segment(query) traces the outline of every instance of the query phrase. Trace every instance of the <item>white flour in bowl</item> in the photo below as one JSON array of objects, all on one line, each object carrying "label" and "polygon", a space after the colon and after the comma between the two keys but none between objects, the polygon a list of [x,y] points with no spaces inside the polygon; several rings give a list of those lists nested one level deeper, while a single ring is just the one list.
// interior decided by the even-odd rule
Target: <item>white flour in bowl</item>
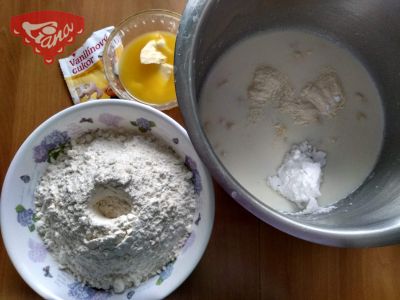
[{"label": "white flour in bowl", "polygon": [[190,232],[197,197],[191,180],[192,174],[172,149],[152,135],[143,135],[121,132],[96,130],[83,136],[72,142],[72,149],[54,163],[49,165],[35,192],[36,210],[39,218],[38,231],[46,245],[60,264],[83,282],[97,288],[112,289],[116,292],[121,292],[128,287],[135,286],[159,272],[167,263],[176,258],[178,250],[182,247]]}]

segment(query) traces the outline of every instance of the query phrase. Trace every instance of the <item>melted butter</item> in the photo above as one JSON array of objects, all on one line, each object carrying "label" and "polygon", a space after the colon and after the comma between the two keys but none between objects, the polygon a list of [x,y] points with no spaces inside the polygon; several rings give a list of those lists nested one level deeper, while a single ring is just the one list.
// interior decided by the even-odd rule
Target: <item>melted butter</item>
[{"label": "melted butter", "polygon": [[140,55],[141,51],[149,41],[155,40],[164,39],[167,45],[156,48],[166,57],[166,64],[174,65],[174,52],[176,36],[168,32],[156,31],[141,35],[135,39],[125,47],[121,56],[119,64],[119,76],[122,84],[127,91],[136,98],[149,104],[164,105],[176,100],[173,71],[169,78],[163,72],[160,64],[142,64],[140,60]]}]

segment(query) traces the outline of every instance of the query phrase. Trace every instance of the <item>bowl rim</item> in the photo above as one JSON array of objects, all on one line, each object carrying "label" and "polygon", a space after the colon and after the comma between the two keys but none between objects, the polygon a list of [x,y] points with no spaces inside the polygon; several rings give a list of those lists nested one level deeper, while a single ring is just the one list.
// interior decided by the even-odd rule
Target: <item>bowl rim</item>
[{"label": "bowl rim", "polygon": [[[183,276],[171,287],[167,289],[163,297],[166,297],[178,288],[190,275],[194,270],[202,258],[210,240],[214,222],[215,214],[215,194],[212,180],[207,168],[201,159],[193,145],[185,129],[175,120],[166,114],[156,109],[143,104],[123,99],[97,99],[95,100],[68,107],[56,113],[44,121],[33,130],[20,146],[14,156],[8,168],[3,184],[1,192],[0,211],[0,217],[1,233],[6,251],[14,267],[22,278],[37,294],[46,299],[53,296],[48,294],[45,288],[28,274],[21,266],[18,262],[18,256],[15,251],[12,251],[11,240],[13,238],[12,234],[6,232],[4,228],[5,212],[4,207],[6,199],[6,193],[12,184],[11,170],[15,169],[17,163],[23,156],[27,148],[40,133],[56,121],[61,119],[67,114],[72,114],[86,107],[107,106],[130,106],[137,109],[149,112],[159,118],[163,119],[168,122],[188,140],[191,146],[198,157],[205,174],[202,182],[209,188],[209,194],[206,198],[210,206],[210,213],[209,220],[206,224],[205,229],[205,238],[202,247],[198,248],[197,255],[193,257],[193,262],[191,266],[185,269]],[[58,297],[54,299],[63,300]]]},{"label": "bowl rim", "polygon": [[[136,18],[141,16],[148,15],[166,15],[175,18],[179,25],[182,15],[176,12],[170,10],[164,9],[145,9],[137,12],[127,17],[118,24],[114,28],[108,37],[103,50],[102,62],[104,66],[104,73],[107,80],[112,90],[116,93],[118,97],[124,98],[124,95],[122,95],[113,80],[111,80],[111,77],[106,66],[112,65],[108,56],[103,54],[107,53],[107,49],[110,47],[111,43],[122,27],[131,22]],[[159,110],[166,110],[171,109],[178,106],[177,97],[169,102],[161,105],[149,103],[133,95],[127,91],[127,93],[133,98],[129,100],[131,100],[150,106]]]}]

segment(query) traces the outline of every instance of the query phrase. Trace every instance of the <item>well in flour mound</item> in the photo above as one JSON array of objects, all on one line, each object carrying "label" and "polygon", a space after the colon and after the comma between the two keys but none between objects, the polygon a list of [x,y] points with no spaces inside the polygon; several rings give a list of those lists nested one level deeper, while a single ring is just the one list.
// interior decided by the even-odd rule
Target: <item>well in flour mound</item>
[{"label": "well in flour mound", "polygon": [[178,250],[182,247],[191,230],[196,203],[196,195],[191,180],[192,174],[173,150],[154,136],[121,132],[97,130],[86,134],[72,142],[72,149],[54,163],[49,165],[35,192],[36,211],[40,220],[38,224],[38,232],[55,258],[62,266],[83,282],[100,289],[112,289],[116,292],[121,292],[132,286],[136,286],[153,275],[157,274],[167,263],[176,258]]}]

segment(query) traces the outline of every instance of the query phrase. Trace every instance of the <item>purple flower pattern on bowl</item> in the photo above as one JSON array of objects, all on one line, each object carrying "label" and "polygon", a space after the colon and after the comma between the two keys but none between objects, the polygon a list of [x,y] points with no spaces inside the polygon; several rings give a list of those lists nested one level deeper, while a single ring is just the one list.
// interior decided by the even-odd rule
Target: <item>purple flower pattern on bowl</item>
[{"label": "purple flower pattern on bowl", "polygon": [[35,162],[39,163],[47,161],[51,163],[51,159],[56,160],[59,155],[64,152],[66,148],[70,145],[70,138],[67,131],[54,130],[42,140],[40,144],[34,147],[33,152],[33,157]]},{"label": "purple flower pattern on bowl", "polygon": [[107,113],[104,113],[99,115],[98,121],[108,126],[113,127],[119,127],[119,123],[123,120],[123,118],[119,116]]},{"label": "purple flower pattern on bowl", "polygon": [[156,282],[156,285],[160,285],[171,275],[173,268],[174,262],[176,261],[173,261],[166,265],[164,269],[159,275],[159,277]]},{"label": "purple flower pattern on bowl", "polygon": [[68,284],[69,292],[68,290],[68,295],[78,300],[104,300],[110,297],[112,293],[105,291],[97,290],[81,283],[79,282],[73,282],[75,283]]},{"label": "purple flower pattern on bowl", "polygon": [[48,265],[44,267],[42,268],[44,269],[42,269],[44,273],[44,277],[53,278],[52,274],[50,272],[50,266]]},{"label": "purple flower pattern on bowl", "polygon": [[196,226],[197,225],[198,226],[201,220],[201,214],[199,213],[197,218],[194,222]]},{"label": "purple flower pattern on bowl", "polygon": [[185,158],[185,165],[192,173],[192,179],[191,179],[194,186],[195,193],[199,195],[202,189],[202,184],[200,175],[198,171],[196,162],[191,158],[192,157],[187,156]]},{"label": "purple flower pattern on bowl", "polygon": [[23,206],[24,205],[18,204],[15,209],[17,213],[17,222],[21,225],[25,227],[28,227],[29,231],[31,232],[35,230],[35,226],[34,222],[38,220],[36,216],[31,208],[27,209]]},{"label": "purple flower pattern on bowl", "polygon": [[156,126],[155,122],[148,120],[144,118],[139,118],[135,120],[137,121],[131,121],[131,124],[136,127],[138,127],[138,128],[140,132],[145,133],[151,131],[152,127],[154,127]]},{"label": "purple flower pattern on bowl", "polygon": [[30,238],[28,244],[30,251],[29,249],[28,256],[32,262],[43,262],[45,259],[48,253],[46,248],[44,245],[44,244],[37,242]]},{"label": "purple flower pattern on bowl", "polygon": [[84,123],[85,122],[89,123],[93,123],[93,119],[91,118],[83,118],[85,117],[81,118],[80,123]]},{"label": "purple flower pattern on bowl", "polygon": [[20,179],[25,183],[29,183],[30,181],[30,176],[28,175],[24,175],[20,176]]},{"label": "purple flower pattern on bowl", "polygon": [[132,298],[135,293],[135,292],[136,291],[132,290],[128,292],[127,295],[126,294],[128,300],[132,299]]}]

